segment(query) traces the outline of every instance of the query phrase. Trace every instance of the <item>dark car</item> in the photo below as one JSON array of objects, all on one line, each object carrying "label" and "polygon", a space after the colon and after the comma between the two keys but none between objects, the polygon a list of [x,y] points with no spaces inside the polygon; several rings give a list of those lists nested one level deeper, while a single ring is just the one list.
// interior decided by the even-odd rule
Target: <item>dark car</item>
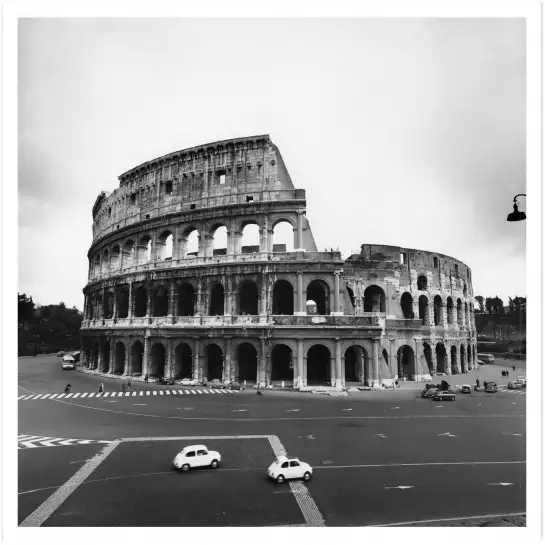
[{"label": "dark car", "polygon": [[464,384],[461,389],[461,393],[466,394],[471,394],[471,386],[466,384]]},{"label": "dark car", "polygon": [[228,387],[229,389],[234,390],[243,390],[244,388],[244,386],[237,382],[233,382],[228,385]]},{"label": "dark car", "polygon": [[436,393],[439,390],[435,387],[431,387],[433,388],[426,388],[422,390],[421,395],[422,398],[433,398]]},{"label": "dark car", "polygon": [[215,389],[220,389],[224,388],[224,384],[218,379],[214,379],[210,382],[208,382],[208,387]]},{"label": "dark car", "polygon": [[438,389],[433,397],[434,401],[452,400],[452,402],[456,398],[455,394],[449,391],[439,390]]},{"label": "dark car", "polygon": [[485,392],[490,393],[494,393],[498,392],[498,387],[496,383],[494,382],[487,382],[485,388]]}]

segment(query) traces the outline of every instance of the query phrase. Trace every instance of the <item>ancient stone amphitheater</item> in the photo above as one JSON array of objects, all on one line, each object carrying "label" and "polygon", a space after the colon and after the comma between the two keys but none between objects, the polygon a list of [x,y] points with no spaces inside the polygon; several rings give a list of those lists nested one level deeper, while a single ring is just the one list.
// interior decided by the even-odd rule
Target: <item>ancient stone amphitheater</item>
[{"label": "ancient stone amphitheater", "polygon": [[267,135],[217,142],[175,152],[140,165],[120,176],[118,190],[100,193],[93,207],[93,242],[88,252],[89,266],[82,331],[82,367],[93,372],[134,377],[186,378],[292,386],[299,388],[386,384],[394,379],[418,381],[436,374],[466,373],[476,362],[476,336],[470,268],[458,260],[435,252],[363,243],[361,252],[343,260],[337,251],[318,251],[306,214],[305,190],[295,188],[279,151]]}]

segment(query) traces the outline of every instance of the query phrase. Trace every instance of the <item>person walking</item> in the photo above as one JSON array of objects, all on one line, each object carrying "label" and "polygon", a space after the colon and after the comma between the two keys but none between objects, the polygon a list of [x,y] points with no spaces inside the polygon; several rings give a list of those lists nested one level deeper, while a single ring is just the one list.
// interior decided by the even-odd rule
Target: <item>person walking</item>
[{"label": "person walking", "polygon": [[132,392],[132,386],[131,381],[129,378],[127,385],[128,391],[131,392]]},{"label": "person walking", "polygon": [[127,388],[127,386],[126,381],[123,381],[122,386],[122,392],[125,393]]},{"label": "person walking", "polygon": [[100,394],[104,393],[104,384],[102,381],[99,386],[98,393]]},{"label": "person walking", "polygon": [[144,379],[145,383],[147,384],[149,380],[149,376],[148,373],[146,373]]},{"label": "person walking", "polygon": [[71,389],[71,385],[69,382],[65,388],[64,393],[66,394],[70,393]]}]

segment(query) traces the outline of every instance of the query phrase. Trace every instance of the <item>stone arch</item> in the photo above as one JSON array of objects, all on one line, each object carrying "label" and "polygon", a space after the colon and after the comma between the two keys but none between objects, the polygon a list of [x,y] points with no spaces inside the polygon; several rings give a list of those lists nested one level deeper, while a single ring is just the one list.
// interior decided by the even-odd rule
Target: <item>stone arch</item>
[{"label": "stone arch", "polygon": [[174,379],[193,378],[193,364],[192,351],[190,345],[183,341],[176,346],[174,356]]},{"label": "stone arch", "polygon": [[280,381],[284,381],[293,382],[294,374],[294,364],[293,351],[288,345],[281,343],[274,345],[271,351],[271,382]]},{"label": "stone arch", "polygon": [[259,223],[255,220],[247,220],[241,227],[241,237],[240,241],[242,254],[256,253],[260,251],[260,232]]},{"label": "stone arch", "polygon": [[114,292],[110,290],[109,290],[105,292],[104,299],[104,307],[103,314],[105,319],[112,319],[113,317]]},{"label": "stone arch", "polygon": [[130,372],[130,376],[141,376],[143,367],[144,347],[143,343],[139,340],[136,340],[132,345],[131,349]]},{"label": "stone arch", "polygon": [[238,380],[241,382],[246,381],[246,382],[253,383],[257,382],[258,370],[258,352],[256,348],[253,344],[247,342],[243,342],[237,345]]},{"label": "stone arch", "polygon": [[307,385],[331,385],[331,353],[328,347],[322,344],[314,344],[307,350]]},{"label": "stone arch", "polygon": [[116,289],[117,309],[117,318],[128,318],[129,297],[128,290],[126,286],[122,286]]},{"label": "stone arch", "polygon": [[238,295],[237,300],[238,304],[237,313],[239,315],[255,315],[259,314],[259,291],[256,283],[252,280],[243,280],[238,287]]},{"label": "stone arch", "polygon": [[419,275],[417,279],[417,289],[420,291],[427,291],[428,285],[428,281],[427,276],[423,275]]},{"label": "stone arch", "polygon": [[397,350],[398,377],[407,380],[411,381],[415,380],[416,369],[415,368],[415,356],[414,351],[411,346],[407,345],[403,345]]},{"label": "stone arch", "polygon": [[314,279],[308,283],[306,291],[306,297],[307,301],[311,300],[315,302],[317,314],[321,315],[325,315],[329,314],[330,302],[330,288],[327,282],[321,279]]},{"label": "stone arch", "polygon": [[453,301],[450,295],[447,299],[447,324],[453,324]]},{"label": "stone arch", "polygon": [[356,302],[354,292],[352,288],[347,285],[346,284],[346,289],[348,297],[349,297],[350,303],[355,313],[356,310]]},{"label": "stone arch", "polygon": [[164,317],[168,315],[169,309],[169,291],[167,286],[161,285],[154,290],[153,297],[153,316],[158,317]]},{"label": "stone arch", "polygon": [[183,282],[178,289],[178,303],[177,316],[194,316],[195,312],[195,302],[196,296],[195,289],[191,283],[187,282]]},{"label": "stone arch", "polygon": [[459,299],[458,297],[456,306],[457,310],[457,323],[459,327],[462,327],[463,323],[463,314],[462,303],[460,297]]},{"label": "stone arch", "polygon": [[457,355],[457,349],[455,345],[454,344],[451,348],[451,373],[454,374],[458,374],[459,372],[458,362]]},{"label": "stone arch", "polygon": [[110,353],[111,343],[109,339],[103,339],[100,347],[102,352],[102,363],[101,367],[100,372],[105,373],[109,372],[110,362]]},{"label": "stone arch", "polygon": [[408,292],[404,292],[401,297],[400,301],[401,309],[403,313],[403,317],[406,319],[410,319],[414,318],[414,314],[412,305],[413,301],[412,295]]},{"label": "stone arch", "polygon": [[446,374],[447,371],[446,366],[446,349],[443,343],[437,343],[436,348],[437,373],[441,373]]},{"label": "stone arch", "polygon": [[119,244],[116,244],[113,248],[111,252],[110,259],[110,270],[112,271],[116,271],[120,268],[120,264],[121,250]]},{"label": "stone arch", "polygon": [[143,317],[147,315],[147,291],[145,286],[140,285],[134,292],[134,317]]},{"label": "stone arch", "polygon": [[115,346],[113,374],[120,375],[124,373],[125,362],[126,356],[126,349],[125,344],[121,341],[117,341]]},{"label": "stone arch", "polygon": [[211,230],[212,244],[212,252],[214,256],[219,255],[226,255],[227,253],[228,236],[227,231],[227,227],[223,224],[215,224]]},{"label": "stone arch", "polygon": [[467,288],[467,284],[465,282],[463,285],[463,293],[464,297],[467,297],[467,292],[468,292]]},{"label": "stone arch", "polygon": [[151,349],[151,359],[149,369],[149,377],[165,377],[166,361],[166,350],[164,346],[161,341],[156,341],[153,345]]},{"label": "stone arch", "polygon": [[135,263],[135,244],[132,239],[128,239],[123,245],[122,250],[122,267],[125,268],[132,267]]},{"label": "stone arch", "polygon": [[141,237],[136,247],[136,264],[138,265],[146,263],[150,261],[152,256],[152,240],[150,236],[146,234]]},{"label": "stone arch", "polygon": [[386,299],[384,291],[380,286],[375,285],[371,285],[366,288],[364,292],[364,312],[379,312],[383,313],[386,312]]},{"label": "stone arch", "polygon": [[273,218],[270,224],[272,229],[274,230],[277,225],[281,223],[285,223],[289,224],[292,229],[296,229],[296,222],[292,217],[281,215],[283,216],[278,216]]},{"label": "stone arch", "polygon": [[424,295],[420,295],[419,300],[419,317],[422,321],[422,325],[430,325],[429,306],[428,298]]},{"label": "stone arch", "polygon": [[434,313],[433,311],[434,319],[434,324],[437,326],[441,325],[441,318],[442,300],[440,296],[436,295],[434,298]]},{"label": "stone arch", "polygon": [[368,352],[365,347],[358,344],[355,344],[347,347],[344,353],[344,384],[353,383],[362,383],[366,385],[370,385],[370,360]]},{"label": "stone arch", "polygon": [[157,250],[157,258],[160,260],[171,260],[173,256],[173,233],[168,230],[164,230],[158,238],[156,242]]},{"label": "stone arch", "polygon": [[294,311],[294,289],[292,284],[288,280],[281,279],[274,284],[272,292],[273,306],[273,315],[293,315]]},{"label": "stone arch", "polygon": [[189,258],[198,256],[199,252],[199,242],[200,234],[197,228],[192,226],[185,230],[181,238],[182,240],[182,258]]},{"label": "stone arch", "polygon": [[273,224],[272,247],[273,252],[292,252],[294,249],[294,228],[291,222],[284,219],[280,219]]},{"label": "stone arch", "polygon": [[221,283],[217,282],[212,285],[210,289],[210,296],[209,315],[211,316],[224,315],[224,309],[225,301],[224,288]]},{"label": "stone arch", "polygon": [[100,252],[97,252],[94,257],[93,274],[95,277],[100,275],[101,269],[101,259]]},{"label": "stone arch", "polygon": [[223,378],[223,365],[224,359],[223,352],[219,345],[213,342],[210,343],[205,346],[205,356],[204,375],[207,379],[209,381],[216,379],[221,381]]}]

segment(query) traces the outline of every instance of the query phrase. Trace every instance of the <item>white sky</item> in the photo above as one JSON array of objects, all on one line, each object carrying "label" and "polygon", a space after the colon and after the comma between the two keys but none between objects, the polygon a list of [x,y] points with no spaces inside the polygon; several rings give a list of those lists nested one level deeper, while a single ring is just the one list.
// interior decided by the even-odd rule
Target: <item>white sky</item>
[{"label": "white sky", "polygon": [[[92,207],[99,191],[118,188],[117,176],[140,163],[176,150],[217,140],[268,133],[281,152],[296,187],[307,189],[307,214],[319,249],[340,247],[345,258],[364,243],[389,244],[445,253],[461,260],[472,268],[475,294],[503,297],[527,294],[525,256],[526,222],[506,223],[515,193],[526,193],[525,142],[525,32],[523,19],[154,19],[22,19],[19,25],[19,292],[31,293],[35,302],[83,306],[82,290],[87,281],[87,251],[91,242]],[[527,211],[525,197],[520,200],[520,209]]]}]

